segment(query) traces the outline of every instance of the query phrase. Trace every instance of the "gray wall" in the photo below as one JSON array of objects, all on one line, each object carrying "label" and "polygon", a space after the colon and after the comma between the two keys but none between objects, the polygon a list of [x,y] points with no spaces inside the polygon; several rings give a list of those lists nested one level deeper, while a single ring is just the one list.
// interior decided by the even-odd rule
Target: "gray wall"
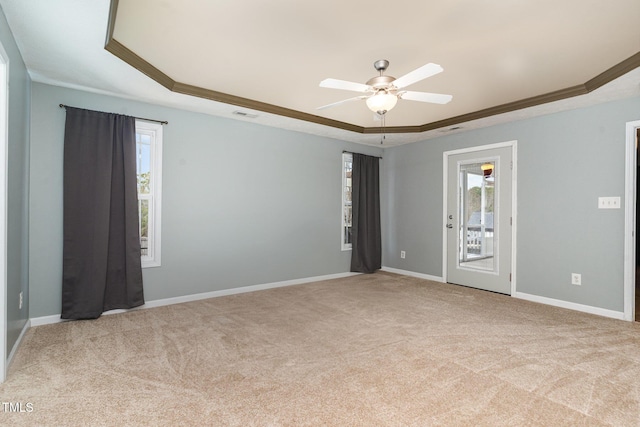
[{"label": "gray wall", "polygon": [[61,103],[83,108],[168,120],[169,124],[164,127],[162,215],[162,266],[143,270],[146,301],[266,283],[347,272],[349,268],[350,252],[343,252],[340,245],[341,207],[341,157],[343,149],[381,156],[382,149],[354,144],[232,120],[35,83],[32,88],[30,250],[30,314],[32,318],[60,313],[62,265],[62,161],[65,111],[57,106]]},{"label": "gray wall", "polygon": [[[32,89],[30,245],[30,317],[59,314],[60,306],[62,231],[62,145],[64,130],[64,110],[58,108],[59,102],[85,108],[170,120],[165,129],[163,193],[163,267],[143,270],[147,301],[225,289],[348,271],[350,253],[340,251],[340,157],[342,149],[380,155],[381,149],[116,98],[34,83]],[[517,284],[519,292],[617,311],[623,311],[623,242],[624,210],[597,210],[598,196],[624,196],[625,122],[640,119],[640,98],[635,98],[511,123],[387,149],[382,164],[383,262],[385,266],[442,277],[442,153],[447,150],[513,140],[518,140],[518,239]],[[582,287],[569,284],[571,272],[582,273]],[[406,250],[406,260],[399,259],[399,250]]]},{"label": "gray wall", "polygon": [[[624,186],[626,122],[640,119],[640,98],[634,98],[481,129],[388,149],[384,153],[383,179],[386,183],[388,202],[385,207],[384,244],[385,266],[442,277],[442,195],[443,151],[514,140],[518,141],[517,175],[518,214],[517,243],[517,291],[529,294],[623,312],[623,256],[624,210],[597,210],[598,196],[620,196],[624,201]],[[582,286],[570,285],[571,272],[582,273]],[[399,250],[406,250],[406,259],[400,259]]]},{"label": "gray wall", "polygon": [[[9,121],[8,125],[9,143],[7,150],[7,310],[7,356],[11,351],[28,319],[28,200],[29,148],[30,80],[23,61],[7,23],[4,14],[0,8],[0,42],[9,56]],[[23,292],[24,299],[23,308],[19,309],[19,292]]]}]

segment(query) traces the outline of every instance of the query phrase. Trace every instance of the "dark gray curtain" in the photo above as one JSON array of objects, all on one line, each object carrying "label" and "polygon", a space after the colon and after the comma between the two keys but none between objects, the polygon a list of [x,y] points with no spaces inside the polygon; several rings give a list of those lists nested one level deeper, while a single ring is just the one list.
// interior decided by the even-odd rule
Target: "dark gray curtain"
[{"label": "dark gray curtain", "polygon": [[86,319],[97,318],[105,311],[120,308],[132,308],[144,304],[138,223],[135,130],[135,118],[126,116],[66,107],[66,121],[64,143],[64,216],[62,311],[62,319]]},{"label": "dark gray curtain", "polygon": [[352,183],[352,247],[351,272],[372,273],[381,268],[381,235],[380,212],[379,177],[379,158],[360,154],[353,153]]}]

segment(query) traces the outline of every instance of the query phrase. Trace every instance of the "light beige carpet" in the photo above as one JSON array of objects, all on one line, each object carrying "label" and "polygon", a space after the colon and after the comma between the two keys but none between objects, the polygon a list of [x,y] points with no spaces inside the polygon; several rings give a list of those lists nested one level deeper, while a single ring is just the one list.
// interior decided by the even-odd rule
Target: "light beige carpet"
[{"label": "light beige carpet", "polygon": [[82,426],[188,425],[201,426],[505,426],[640,425],[640,325],[541,305],[486,292],[385,273],[374,274],[231,296],[102,317],[94,321],[71,322],[32,328],[25,337],[0,393],[2,402],[30,403],[33,410],[20,413],[0,410],[0,422],[4,425]]}]

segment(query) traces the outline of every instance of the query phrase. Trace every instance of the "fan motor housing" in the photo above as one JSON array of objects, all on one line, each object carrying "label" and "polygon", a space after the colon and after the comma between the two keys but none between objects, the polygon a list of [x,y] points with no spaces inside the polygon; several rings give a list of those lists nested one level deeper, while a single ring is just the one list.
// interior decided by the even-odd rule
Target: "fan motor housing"
[{"label": "fan motor housing", "polygon": [[377,76],[372,78],[365,83],[373,88],[378,90],[383,89],[390,87],[392,82],[396,80],[395,77],[390,76],[386,75]]}]

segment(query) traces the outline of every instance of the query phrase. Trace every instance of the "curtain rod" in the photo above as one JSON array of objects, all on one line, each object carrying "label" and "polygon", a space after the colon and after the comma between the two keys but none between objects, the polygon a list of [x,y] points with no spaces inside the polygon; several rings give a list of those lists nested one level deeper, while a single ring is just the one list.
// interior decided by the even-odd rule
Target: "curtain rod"
[{"label": "curtain rod", "polygon": [[[162,124],[168,124],[168,121],[164,121],[152,119],[137,117],[133,117],[140,120],[150,121]],[[59,104],[59,107],[62,108],[70,107],[72,108],[76,108],[78,107],[74,107],[68,106],[64,104]]]},{"label": "curtain rod", "polygon": [[[360,153],[356,153],[345,150],[343,150],[342,153],[357,154],[362,154]],[[384,158],[381,156],[371,156],[369,157],[374,157],[380,159]]]}]

